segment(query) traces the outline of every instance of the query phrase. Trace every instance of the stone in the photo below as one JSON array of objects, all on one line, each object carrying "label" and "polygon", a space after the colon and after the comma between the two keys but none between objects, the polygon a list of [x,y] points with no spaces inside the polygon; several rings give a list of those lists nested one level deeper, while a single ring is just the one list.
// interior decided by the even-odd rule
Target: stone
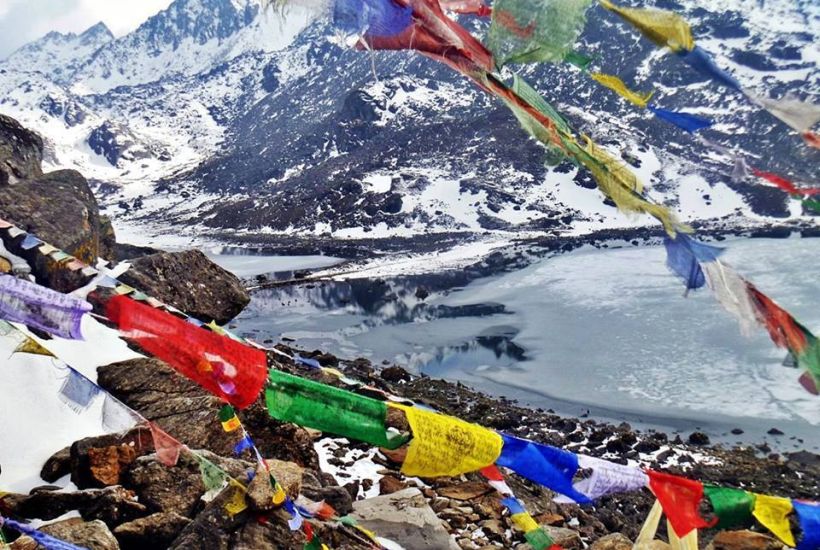
[{"label": "stone", "polygon": [[773,537],[764,534],[746,530],[740,530],[738,531],[723,531],[719,532],[707,547],[707,550],[781,550],[784,548],[783,544]]},{"label": "stone", "polygon": [[380,494],[385,495],[394,493],[402,490],[408,487],[404,482],[393,476],[389,475],[381,478],[379,481]]},{"label": "stone", "polygon": [[[80,489],[104,487],[106,483],[101,482],[92,471],[92,462],[90,454],[94,454],[99,475],[101,474],[109,480],[113,479],[113,470],[104,471],[105,453],[99,450],[111,447],[129,446],[130,450],[113,451],[117,457],[114,461],[119,464],[120,453],[126,463],[130,463],[140,454],[147,454],[153,447],[149,445],[150,439],[148,431],[135,429],[125,435],[117,434],[110,434],[86,438],[74,442],[69,449],[71,480]],[[123,465],[109,467],[116,468],[118,478]]]},{"label": "stone", "polygon": [[710,442],[710,438],[705,433],[696,431],[689,435],[688,440],[689,443],[695,445],[708,445]]},{"label": "stone", "polygon": [[119,486],[70,492],[38,491],[28,495],[9,495],[3,499],[3,504],[13,513],[21,517],[51,520],[76,509],[84,519],[90,520],[99,519],[110,525],[116,525],[148,514],[144,505],[136,501],[134,493]]},{"label": "stone", "polygon": [[486,494],[492,490],[490,486],[483,482],[463,482],[438,489],[439,495],[449,498],[461,501],[466,501],[474,499]]},{"label": "stone", "polygon": [[119,542],[121,550],[141,550],[147,548],[165,548],[174,541],[191,520],[178,514],[172,513],[157,513],[126,523],[122,524],[115,528],[113,533]]},{"label": "stone", "polygon": [[323,500],[333,507],[341,517],[353,511],[353,500],[349,492],[342,487],[335,485],[335,481],[331,476],[327,479],[312,470],[305,470],[302,481],[302,495],[311,500],[318,502]]},{"label": "stone", "polygon": [[120,548],[118,542],[104,522],[98,520],[87,522],[74,518],[41,527],[41,531],[58,539],[92,550],[116,550]]},{"label": "stone", "polygon": [[379,373],[382,379],[388,382],[395,383],[412,380],[412,376],[404,368],[397,366],[392,366],[384,369]]},{"label": "stone", "polygon": [[583,548],[583,544],[580,535],[577,531],[571,529],[546,525],[542,527],[553,540],[558,545],[567,550],[579,549]]},{"label": "stone", "polygon": [[297,532],[292,532],[288,529],[285,517],[276,516],[272,520],[262,524],[255,521],[251,521],[242,526],[233,536],[230,545],[231,550],[279,550],[285,548],[302,548],[304,544],[304,536]]},{"label": "stone", "polygon": [[71,447],[66,447],[50,457],[43,466],[40,473],[40,477],[44,480],[50,483],[54,483],[61,478],[71,473]]},{"label": "stone", "polygon": [[633,545],[631,539],[620,533],[613,533],[596,540],[589,548],[589,550],[631,550]]},{"label": "stone", "polygon": [[16,120],[5,115],[0,115],[0,170],[6,174],[5,182],[11,184],[20,179],[27,179],[39,177],[42,173],[43,147],[43,142],[41,137],[35,133],[25,128]]},{"label": "stone", "polygon": [[119,278],[119,280],[187,313],[192,316],[207,323],[215,320],[218,324],[226,324],[240,313],[250,301],[250,296],[238,278],[214,263],[198,249],[180,252],[162,252],[138,258],[131,262],[132,267]]},{"label": "stone", "polygon": [[[282,487],[286,494],[293,500],[297,499],[301,491],[304,469],[295,463],[270,459],[266,461],[271,474]],[[271,484],[268,471],[260,463],[256,470],[256,474],[248,487],[247,501],[253,510],[262,511],[272,510],[275,506],[273,501],[274,495],[274,490]]]},{"label": "stone", "polygon": [[206,550],[228,550],[231,534],[247,520],[246,511],[235,516],[229,515],[225,507],[232,497],[232,491],[225,490],[208,503],[202,511],[198,513],[192,522],[187,525],[168,548],[172,550],[187,550],[191,549]]},{"label": "stone", "polygon": [[375,532],[380,536],[394,541],[407,550],[456,550],[460,547],[453,541],[435,513],[428,505],[425,498],[417,488],[410,488],[395,493],[355,502],[353,506],[354,511],[351,515],[364,527]]},{"label": "stone", "polygon": [[[190,454],[184,453],[175,467],[167,467],[158,461],[156,455],[149,455],[138,458],[125,476],[125,483],[134,490],[143,504],[152,512],[173,512],[186,517],[192,517],[199,508],[201,496],[206,492],[202,480],[198,463]],[[202,456],[221,467],[236,479],[247,479],[247,472],[254,469],[254,464],[245,461],[220,457],[207,451],[199,450]]]},{"label": "stone", "polygon": [[89,467],[92,477],[103,486],[116,485],[120,483],[120,475],[136,458],[136,452],[133,447],[126,445],[118,445],[101,448],[92,448],[88,450]]}]

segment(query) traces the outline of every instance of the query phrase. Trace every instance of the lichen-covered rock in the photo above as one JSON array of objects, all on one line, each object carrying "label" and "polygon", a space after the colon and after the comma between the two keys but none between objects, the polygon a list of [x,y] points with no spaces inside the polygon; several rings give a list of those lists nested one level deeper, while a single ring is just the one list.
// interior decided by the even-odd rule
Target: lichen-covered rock
[{"label": "lichen-covered rock", "polygon": [[239,314],[250,301],[250,297],[238,278],[211,261],[199,249],[172,253],[163,252],[142,257],[132,260],[132,268],[120,277],[121,281],[136,288],[205,322],[215,321],[220,324],[225,324]]},{"label": "lichen-covered rock", "polygon": [[589,548],[589,550],[631,550],[633,545],[631,539],[620,533],[614,533],[602,537],[593,543]]},{"label": "lichen-covered rock", "polygon": [[137,458],[137,452],[133,447],[126,445],[117,445],[100,448],[91,448],[88,452],[90,472],[94,479],[104,486],[117,485],[120,481],[120,474]]},{"label": "lichen-covered rock", "polygon": [[266,461],[270,474],[261,463],[257,467],[255,476],[248,487],[247,499],[252,509],[259,511],[266,511],[274,508],[274,491],[269,478],[272,475],[291,499],[297,499],[301,491],[304,468],[294,463],[272,459]]},{"label": "lichen-covered rock", "polygon": [[97,520],[88,522],[77,519],[70,519],[42,527],[42,531],[58,539],[92,550],[119,550],[119,544],[105,523]]},{"label": "lichen-covered rock", "polygon": [[707,547],[707,550],[781,550],[786,547],[775,538],[768,535],[747,530],[741,530],[737,531],[723,531],[719,532]]}]

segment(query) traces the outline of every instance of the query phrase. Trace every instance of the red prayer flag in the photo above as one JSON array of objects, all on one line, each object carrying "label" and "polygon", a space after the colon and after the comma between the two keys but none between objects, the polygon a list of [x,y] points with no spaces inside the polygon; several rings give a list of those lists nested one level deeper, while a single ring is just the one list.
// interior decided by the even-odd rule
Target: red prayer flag
[{"label": "red prayer flag", "polygon": [[704,488],[701,482],[672,475],[648,470],[651,489],[660,503],[667,518],[678,537],[682,538],[695,529],[712,527],[716,524],[717,518],[710,522],[701,517],[699,513],[699,506],[704,496]]},{"label": "red prayer flag", "polygon": [[761,292],[752,284],[747,282],[747,289],[751,296],[752,300],[772,339],[777,346],[789,349],[796,357],[804,352],[809,343],[806,334],[807,330],[801,325],[788,313],[767,296]]},{"label": "red prayer flag", "polygon": [[171,467],[176,466],[183,448],[183,445],[160,428],[155,423],[151,422],[149,426],[153,441],[154,449],[160,462],[166,466]]},{"label": "red prayer flag", "polygon": [[812,196],[820,193],[820,188],[799,188],[792,182],[775,174],[754,169],[753,168],[753,173],[757,176],[767,180],[768,181],[784,191],[792,195],[808,196]]},{"label": "red prayer flag", "polygon": [[493,464],[482,469],[481,474],[486,478],[491,481],[498,481],[503,482],[504,480],[503,476],[497,466]]},{"label": "red prayer flag", "polygon": [[820,149],[820,136],[814,132],[808,131],[804,133],[803,132],[802,136],[804,140],[809,146]]},{"label": "red prayer flag", "polygon": [[248,406],[254,402],[260,393],[267,379],[267,360],[264,352],[231,339],[196,326],[166,312],[135,301],[125,296],[118,296],[111,299],[106,306],[106,316],[117,325],[125,338],[135,343],[148,353],[167,363],[181,374],[198,384],[208,391],[240,409]]}]

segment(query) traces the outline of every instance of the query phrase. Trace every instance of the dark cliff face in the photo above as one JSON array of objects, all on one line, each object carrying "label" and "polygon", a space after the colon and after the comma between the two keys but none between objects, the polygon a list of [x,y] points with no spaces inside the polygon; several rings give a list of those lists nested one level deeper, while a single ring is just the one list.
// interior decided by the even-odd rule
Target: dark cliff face
[{"label": "dark cliff face", "polygon": [[8,185],[20,179],[42,176],[41,164],[43,157],[43,141],[38,135],[25,129],[15,120],[10,117],[0,114],[0,185]]}]

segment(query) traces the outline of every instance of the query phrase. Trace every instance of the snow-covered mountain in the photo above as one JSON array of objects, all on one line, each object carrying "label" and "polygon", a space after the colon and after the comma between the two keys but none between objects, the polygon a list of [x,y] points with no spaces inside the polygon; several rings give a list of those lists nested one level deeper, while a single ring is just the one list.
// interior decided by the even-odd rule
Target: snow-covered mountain
[{"label": "snow-covered mountain", "polygon": [[[343,46],[326,19],[311,20],[311,9],[294,7],[286,16],[260,7],[260,0],[177,0],[130,34],[115,40],[98,25],[79,36],[52,34],[19,50],[0,65],[0,110],[44,134],[53,164],[78,168],[94,180],[110,213],[121,219],[173,225],[175,232],[230,232],[261,239],[284,235],[330,236],[339,238],[441,234],[583,232],[606,226],[651,225],[652,219],[627,219],[604,200],[587,174],[566,162],[546,167],[542,148],[527,138],[508,112],[448,69],[411,52],[361,52]],[[686,219],[742,224],[804,216],[799,203],[776,190],[751,182],[731,181],[732,159],[705,147],[693,137],[634,108],[567,65],[524,67],[520,72],[578,127],[634,167],[655,199],[671,204]],[[637,89],[655,89],[658,105],[714,118],[718,123],[703,136],[744,154],[753,165],[804,181],[816,181],[817,151],[804,146],[796,135],[741,96],[716,86],[673,56],[663,55],[604,9],[594,8],[579,46],[606,73],[617,74]],[[820,90],[820,9],[814,3],[771,0],[762,9],[753,0],[662,0],[654,4],[683,14],[693,24],[698,43],[755,93],[775,97],[791,94],[817,101]],[[482,37],[487,22],[465,17],[461,20]]]}]

